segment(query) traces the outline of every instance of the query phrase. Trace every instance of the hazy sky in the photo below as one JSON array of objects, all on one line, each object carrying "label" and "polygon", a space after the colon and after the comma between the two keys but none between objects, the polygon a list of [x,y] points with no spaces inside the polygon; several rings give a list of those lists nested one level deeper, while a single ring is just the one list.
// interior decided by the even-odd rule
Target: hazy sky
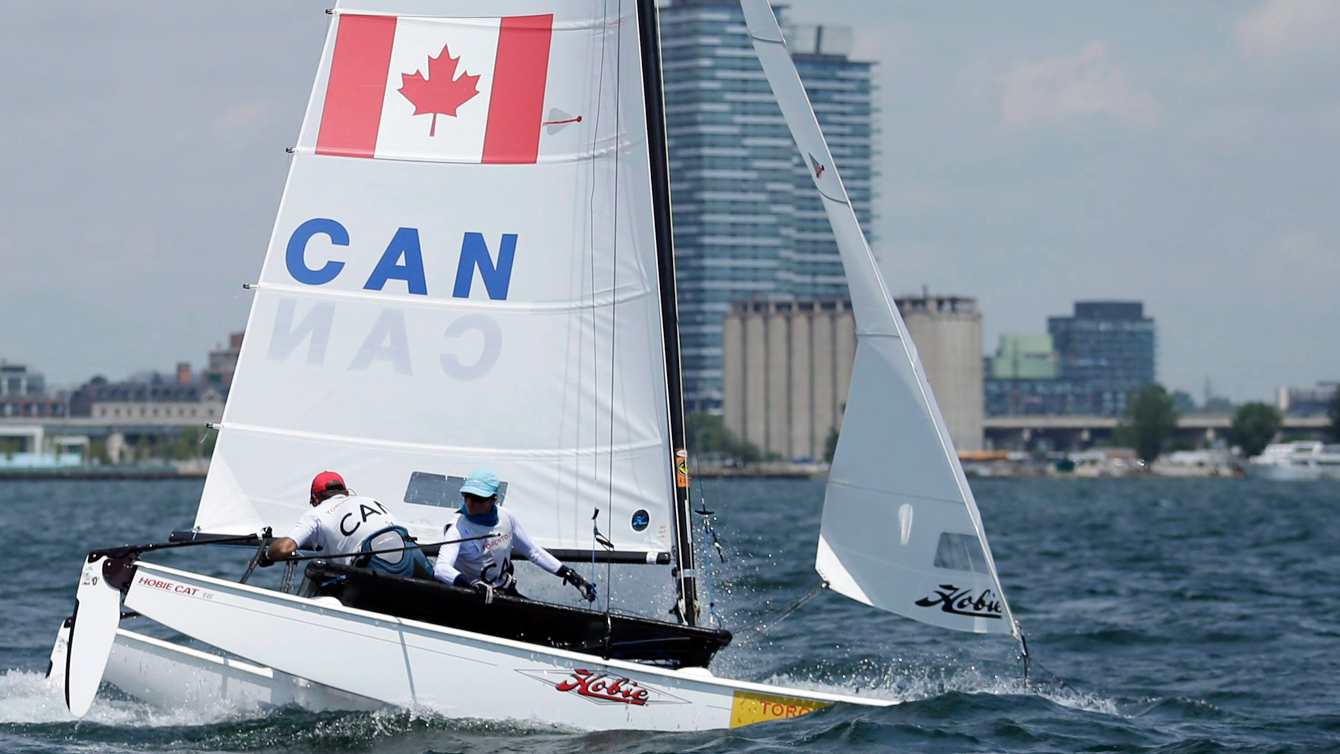
[{"label": "hazy sky", "polygon": [[[1139,299],[1158,323],[1159,381],[1201,396],[1205,379],[1234,400],[1270,399],[1274,387],[1340,377],[1340,1],[1270,0],[1157,3],[905,3],[886,0],[795,0],[791,18],[856,26],[858,55],[877,60],[882,150],[877,250],[894,291],[931,290],[977,296],[984,314],[987,352],[1004,332],[1045,332],[1045,317],[1068,314],[1075,299]],[[116,379],[147,367],[168,371],[180,359],[201,366],[208,350],[244,325],[250,297],[240,286],[257,278],[279,199],[328,21],[327,2],[250,0],[223,4],[54,2],[10,4],[0,34],[0,357],[32,364],[57,383],[78,383],[98,371]]]}]

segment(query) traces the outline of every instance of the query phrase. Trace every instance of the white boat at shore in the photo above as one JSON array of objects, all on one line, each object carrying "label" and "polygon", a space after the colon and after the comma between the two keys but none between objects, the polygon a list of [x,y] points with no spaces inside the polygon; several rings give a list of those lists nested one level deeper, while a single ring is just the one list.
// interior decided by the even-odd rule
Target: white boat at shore
[{"label": "white boat at shore", "polygon": [[[836,703],[884,707],[894,702],[716,677],[708,663],[732,635],[711,622],[698,597],[685,446],[656,6],[653,0],[366,1],[336,8],[260,281],[194,528],[164,542],[93,551],[81,575],[63,671],[67,704],[76,716],[86,714],[104,677],[145,698],[237,694],[244,700],[341,708],[380,704],[431,709],[450,716],[531,721],[589,729],[702,730],[794,717]],[[868,605],[942,628],[1023,638],[1004,596],[975,502],[912,343],[864,238],[768,2],[743,0],[750,36],[835,231],[849,285],[859,339],[843,430],[829,475],[815,561],[823,586]],[[600,610],[500,596],[485,604],[470,590],[313,559],[301,588],[262,589],[143,560],[159,549],[210,544],[263,547],[270,531],[282,533],[304,512],[308,479],[319,470],[338,467],[360,492],[380,499],[421,542],[436,541],[455,512],[454,475],[487,463],[508,483],[505,501],[536,542],[565,560],[614,568],[659,569],[673,586],[672,605],[643,605],[650,618],[613,609],[648,594],[613,594],[607,577]],[[123,608],[222,652],[216,656],[120,629]],[[441,91],[417,103],[429,80]]]},{"label": "white boat at shore", "polygon": [[1267,446],[1261,455],[1248,459],[1248,475],[1254,478],[1273,480],[1299,480],[1340,479],[1340,444],[1327,445],[1319,441],[1297,441],[1288,443],[1273,443]]}]

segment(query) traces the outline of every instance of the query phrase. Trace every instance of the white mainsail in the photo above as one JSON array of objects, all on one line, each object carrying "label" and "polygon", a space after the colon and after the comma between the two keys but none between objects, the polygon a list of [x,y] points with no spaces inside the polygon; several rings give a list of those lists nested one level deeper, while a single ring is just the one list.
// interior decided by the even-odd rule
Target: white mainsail
[{"label": "white mainsail", "polygon": [[411,488],[489,465],[509,485],[505,500],[538,543],[549,548],[590,549],[593,510],[600,509],[601,531],[622,551],[665,553],[673,540],[673,484],[645,108],[633,4],[601,1],[413,1],[370,0],[336,9],[254,300],[196,525],[202,531],[246,534],[268,525],[281,535],[307,508],[307,484],[320,470],[338,470],[355,491],[382,499],[414,533],[433,540],[460,500],[424,501]]},{"label": "white mainsail", "polygon": [[831,588],[858,601],[936,626],[980,633],[1016,633],[1015,623],[1002,591],[976,505],[912,343],[858,223],[768,0],[741,0],[747,25],[766,76],[813,178],[834,231],[847,278],[859,339],[847,405],[827,486],[816,566]]}]

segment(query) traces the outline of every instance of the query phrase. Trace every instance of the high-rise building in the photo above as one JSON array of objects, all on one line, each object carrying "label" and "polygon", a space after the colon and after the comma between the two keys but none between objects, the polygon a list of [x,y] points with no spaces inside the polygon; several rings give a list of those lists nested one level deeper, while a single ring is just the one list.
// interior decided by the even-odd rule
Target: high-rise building
[{"label": "high-rise building", "polygon": [[987,375],[984,381],[985,399],[984,412],[986,416],[1056,414],[1074,413],[1075,383],[1061,379],[1060,356],[1055,352],[1051,335],[1035,334],[1006,334],[1001,336],[996,355],[987,358]]},{"label": "high-rise building", "polygon": [[[686,409],[720,411],[723,394],[723,323],[734,301],[846,298],[847,292],[842,266],[823,208],[757,59],[737,0],[672,0],[660,12]],[[840,27],[793,27],[783,19],[792,53],[859,218],[868,236],[872,233],[873,126],[871,63],[850,59],[851,31]]]},{"label": "high-rise building", "polygon": [[1155,382],[1155,325],[1153,319],[1145,316],[1141,302],[1092,301],[1075,303],[1072,317],[1052,317],[1048,319],[1048,329],[1060,358],[1061,378],[1072,383],[1078,389],[1073,408],[1074,413],[1115,416],[1125,413],[1128,393],[1132,390]]}]

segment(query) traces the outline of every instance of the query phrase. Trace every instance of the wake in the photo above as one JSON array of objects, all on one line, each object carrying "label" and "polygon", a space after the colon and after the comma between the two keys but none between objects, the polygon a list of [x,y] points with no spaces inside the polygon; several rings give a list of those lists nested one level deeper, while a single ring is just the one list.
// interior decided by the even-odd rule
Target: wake
[{"label": "wake", "polygon": [[916,668],[894,667],[881,670],[873,669],[840,679],[825,678],[821,672],[799,676],[792,674],[777,674],[764,681],[803,690],[836,693],[902,703],[930,700],[951,693],[1003,696],[1035,696],[1070,709],[1125,717],[1114,699],[1057,684],[1025,683],[1021,676],[990,673],[976,667],[947,670],[934,667]]},{"label": "wake", "polygon": [[[118,696],[105,684],[83,722],[115,727],[156,727],[208,725],[224,721],[233,721],[259,716],[254,707],[249,713],[223,702],[203,708],[159,709],[140,701]],[[11,669],[0,675],[0,724],[45,724],[82,722],[68,712],[60,683],[38,672]]]}]

